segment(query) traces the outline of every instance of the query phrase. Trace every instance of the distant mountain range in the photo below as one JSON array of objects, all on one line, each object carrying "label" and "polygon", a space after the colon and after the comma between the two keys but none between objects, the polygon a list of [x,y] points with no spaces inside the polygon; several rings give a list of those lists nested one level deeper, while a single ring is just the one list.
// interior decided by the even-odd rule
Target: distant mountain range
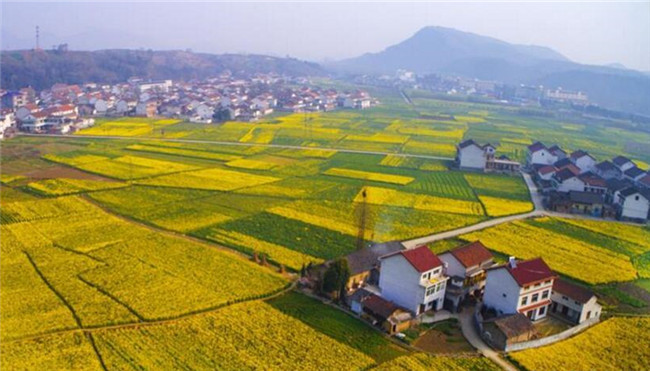
[{"label": "distant mountain range", "polygon": [[291,76],[321,76],[327,73],[320,65],[291,58],[281,58],[259,55],[224,54],[220,55],[188,52],[189,51],[156,51],[115,49],[96,51],[3,51],[0,56],[1,78],[2,89],[16,89],[27,86],[31,86],[38,90],[51,87],[55,83],[79,84],[87,82],[110,83],[125,82],[129,77],[136,76],[148,79],[199,79],[214,76],[225,70],[230,70],[235,76],[258,72],[266,73],[274,72]]},{"label": "distant mountain range", "polygon": [[377,53],[368,53],[358,57],[341,61],[329,66],[340,71],[363,73],[393,73],[398,69],[411,70],[421,74],[430,73],[455,74],[472,78],[500,81],[513,84],[527,84],[560,87],[571,90],[580,90],[587,93],[592,101],[605,107],[648,115],[650,114],[650,78],[648,74],[623,68],[619,65],[609,66],[594,66],[579,64],[571,61],[559,53],[547,47],[512,44],[496,39],[442,27],[425,27],[408,39]]}]

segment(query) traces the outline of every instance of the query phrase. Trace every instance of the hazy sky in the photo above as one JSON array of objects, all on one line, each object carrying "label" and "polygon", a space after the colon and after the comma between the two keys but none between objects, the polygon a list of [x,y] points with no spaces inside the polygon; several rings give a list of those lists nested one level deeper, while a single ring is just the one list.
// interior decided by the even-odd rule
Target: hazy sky
[{"label": "hazy sky", "polygon": [[400,2],[385,3],[357,2],[286,2],[236,3],[192,2],[103,2],[99,3],[69,2],[9,2],[2,0],[2,49],[34,47],[34,26],[40,25],[43,48],[67,41],[72,49],[132,48],[181,49],[209,52],[242,52],[292,56],[309,60],[338,59],[381,50],[410,36],[422,27],[429,25],[445,26],[498,38],[512,43],[541,45],[553,48],[576,62],[594,64],[623,63],[626,67],[650,71],[650,0],[635,2],[512,3],[486,2],[461,3],[453,2],[418,3]]}]

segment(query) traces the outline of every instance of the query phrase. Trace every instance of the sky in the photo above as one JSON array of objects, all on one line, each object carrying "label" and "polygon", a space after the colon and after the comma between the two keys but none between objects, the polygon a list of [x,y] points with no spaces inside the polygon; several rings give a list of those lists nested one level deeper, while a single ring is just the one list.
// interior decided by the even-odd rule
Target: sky
[{"label": "sky", "polygon": [[180,49],[214,53],[255,53],[294,57],[315,61],[336,60],[382,50],[409,37],[424,26],[443,26],[493,37],[512,43],[546,46],[554,49],[575,62],[601,65],[619,62],[629,68],[650,71],[650,0],[631,2],[616,1],[604,2],[465,2],[284,2],[124,2],[106,1],[89,3],[83,2],[39,2],[2,0],[1,49],[33,48],[35,41],[35,25],[40,27],[42,48],[66,42],[72,50],[91,50],[112,48]]}]

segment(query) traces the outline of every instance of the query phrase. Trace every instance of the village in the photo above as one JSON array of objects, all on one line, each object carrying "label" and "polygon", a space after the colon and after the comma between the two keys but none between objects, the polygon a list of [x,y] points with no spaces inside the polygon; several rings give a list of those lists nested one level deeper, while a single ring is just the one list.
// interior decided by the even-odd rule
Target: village
[{"label": "village", "polygon": [[[301,282],[304,291],[323,294],[323,284],[344,270],[341,291],[325,292],[326,296],[340,303],[346,310],[398,339],[407,339],[410,333],[421,333],[421,327],[456,319],[461,323],[463,336],[480,351],[483,343],[501,353],[539,347],[566,339],[599,322],[603,309],[596,294],[584,285],[562,278],[540,257],[522,260],[514,256],[496,256],[478,239],[435,254],[428,244],[412,244],[416,241],[393,241],[373,244],[322,266],[303,271]],[[497,155],[497,146],[489,144],[482,145],[470,139],[458,144],[455,164],[458,170],[473,172],[494,172],[519,176],[521,171],[534,180],[538,192],[548,213],[555,215],[573,214],[590,219],[615,219],[636,223],[647,223],[650,203],[650,174],[640,169],[630,160],[622,156],[600,162],[584,151],[578,150],[568,154],[557,145],[547,147],[538,141],[528,147],[525,166],[502,155]]]},{"label": "village", "polygon": [[123,83],[107,84],[88,83],[81,85],[54,84],[51,88],[38,92],[29,86],[16,91],[0,90],[2,105],[0,111],[0,138],[17,131],[32,133],[67,134],[93,125],[97,117],[162,117],[182,119],[192,123],[209,124],[229,121],[254,122],[275,112],[284,112],[288,113],[330,111],[337,109],[366,109],[379,103],[364,90],[343,92],[332,89],[313,87],[307,78],[296,78],[270,74],[258,74],[245,78],[235,77],[227,70],[216,77],[204,80],[183,82],[169,80],[151,81],[134,77]]}]

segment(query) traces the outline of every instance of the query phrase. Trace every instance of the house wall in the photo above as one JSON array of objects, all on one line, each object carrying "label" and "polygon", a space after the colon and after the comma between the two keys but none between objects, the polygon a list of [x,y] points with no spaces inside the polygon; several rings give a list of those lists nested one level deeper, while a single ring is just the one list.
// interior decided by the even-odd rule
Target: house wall
[{"label": "house wall", "polygon": [[622,171],[620,172],[624,172],[631,168],[635,166],[634,163],[630,162],[628,162],[624,164],[619,168]]},{"label": "house wall", "polygon": [[465,277],[465,272],[466,272],[465,268],[449,251],[438,256],[440,260],[447,264],[446,271],[446,276],[452,276]]},{"label": "house wall", "polygon": [[596,164],[594,159],[589,156],[582,156],[575,161],[575,165],[581,170],[581,173],[584,173],[588,171],[592,170],[595,165]]},{"label": "house wall", "polygon": [[557,161],[557,157],[552,154],[546,149],[542,149],[533,153],[528,152],[527,157],[527,161],[528,165],[538,164],[551,165]]},{"label": "house wall", "polygon": [[419,305],[423,303],[424,297],[424,287],[419,285],[421,275],[412,266],[402,255],[398,254],[381,260],[381,270],[379,281],[379,285],[382,297],[417,314],[419,313]]},{"label": "house wall", "polygon": [[579,321],[581,323],[587,320],[594,318],[599,318],[602,311],[602,306],[597,303],[597,299],[594,295],[588,302],[583,305],[582,312]]},{"label": "house wall", "polygon": [[462,168],[480,169],[483,170],[486,164],[486,160],[484,150],[474,145],[472,145],[459,150],[459,166]]},{"label": "house wall", "polygon": [[510,314],[517,313],[520,289],[518,285],[514,280],[510,274],[505,268],[497,268],[499,269],[487,270],[487,276],[485,290],[483,298],[484,305],[495,309],[500,314]]},{"label": "house wall", "polygon": [[573,178],[568,179],[563,182],[558,184],[557,189],[558,192],[567,192],[567,193],[571,191],[584,191],[584,182],[583,182],[579,179],[577,177],[573,177]]},{"label": "house wall", "polygon": [[622,209],[621,216],[625,218],[636,219],[641,219],[645,220],[648,216],[649,206],[649,202],[645,198],[638,194],[634,194],[626,197],[622,202]]}]

